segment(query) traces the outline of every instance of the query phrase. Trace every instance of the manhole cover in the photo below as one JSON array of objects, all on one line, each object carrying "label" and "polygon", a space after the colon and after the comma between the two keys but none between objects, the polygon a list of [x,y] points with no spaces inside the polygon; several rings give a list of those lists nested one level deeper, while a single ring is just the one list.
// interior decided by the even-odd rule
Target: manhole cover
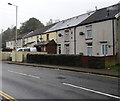
[{"label": "manhole cover", "polygon": [[57,77],[57,79],[67,79],[64,77]]}]

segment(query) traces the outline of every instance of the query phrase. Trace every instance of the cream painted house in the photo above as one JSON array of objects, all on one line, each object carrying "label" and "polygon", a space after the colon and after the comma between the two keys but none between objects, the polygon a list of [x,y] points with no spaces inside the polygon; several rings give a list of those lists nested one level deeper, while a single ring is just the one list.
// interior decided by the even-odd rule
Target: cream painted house
[{"label": "cream painted house", "polygon": [[[52,32],[48,33],[50,32],[46,33],[47,30],[56,24],[57,23],[50,25],[49,25],[42,28],[38,29],[34,31],[28,32],[30,33],[21,34],[17,36],[17,48],[24,47],[32,47],[37,44],[44,41],[52,40],[56,41],[56,32]],[[7,41],[6,43],[6,47],[9,48],[14,49],[15,45],[15,43],[14,39],[10,41]]]},{"label": "cream painted house", "polygon": [[[26,34],[19,34],[17,37],[17,48],[19,48],[23,47],[24,41],[25,40],[23,40],[25,35],[28,35]],[[16,45],[15,47],[15,39],[13,39],[11,40],[6,42],[6,47],[8,48],[15,49]]]},{"label": "cream painted house", "polygon": [[116,26],[116,33],[117,31],[116,36],[116,40],[117,40],[116,44],[117,56],[118,63],[120,64],[120,12],[115,16],[117,21]]},{"label": "cream painted house", "polygon": [[10,40],[6,42],[6,48],[14,49],[15,45],[15,41],[14,40]]},{"label": "cream painted house", "polygon": [[47,31],[47,32],[51,32],[55,31],[56,33],[57,50],[57,54],[78,54],[90,56],[101,56],[112,55],[116,55],[118,52],[118,42],[119,44],[117,37],[119,35],[116,35],[118,31],[117,28],[118,19],[116,19],[116,15],[118,15],[120,11],[120,4],[116,4],[105,8],[99,9],[93,12],[91,12],[65,20],[59,22],[54,26]]},{"label": "cream painted house", "polygon": [[[106,21],[98,22],[96,23],[88,24],[84,26],[80,26],[76,28],[76,53],[79,54],[87,55],[92,56],[96,56],[111,55],[115,54],[116,48],[114,47],[117,47],[113,44],[113,33],[115,34],[116,31],[115,25],[115,21],[113,26],[113,21],[112,20],[108,20]],[[116,40],[114,39],[114,43],[116,43]],[[116,36],[114,34],[114,38]],[[114,30],[113,28],[114,25]],[[114,54],[113,52],[114,50]],[[82,33],[84,34],[81,34]]]},{"label": "cream painted house", "polygon": [[[119,25],[120,27],[120,20],[119,22],[120,16],[120,3],[104,8],[98,10],[87,13],[71,18],[64,20],[52,25],[46,26],[42,28],[31,32],[26,35],[22,38],[24,47],[32,47],[35,45],[42,45],[48,42],[48,41],[53,40],[57,43],[57,54],[79,54],[89,56],[104,56],[120,54],[120,37],[119,39],[120,34],[120,30]],[[12,42],[6,44],[8,45],[6,46],[13,47],[13,44],[11,44]],[[22,43],[20,40],[18,43]],[[47,50],[44,48],[43,46],[44,50]]]},{"label": "cream painted house", "polygon": [[56,40],[56,36],[55,32],[47,33],[46,32],[48,29],[55,25],[56,24],[51,24],[53,25],[49,25],[44,27],[31,32],[27,34],[24,38],[24,47],[32,47],[40,42],[45,41],[52,40],[52,39]]},{"label": "cream painted house", "polygon": [[56,43],[56,32],[45,32],[45,33],[41,35],[42,41],[54,40]]},{"label": "cream painted house", "polygon": [[115,5],[101,9],[98,10],[93,14],[81,23],[76,27],[76,52],[77,54],[81,54],[91,56],[103,56],[112,55],[116,55],[118,51],[118,45],[117,47],[118,41],[116,36],[117,34],[117,25],[118,21],[115,16],[120,12],[120,4],[117,4]]},{"label": "cream painted house", "polygon": [[33,31],[30,32],[24,36],[23,41],[24,45],[23,43],[23,47],[30,47],[34,46],[37,42],[36,37],[38,37],[34,35]]},{"label": "cream painted house", "polygon": [[90,12],[85,14],[84,14],[71,18],[64,20],[59,22],[48,30],[46,31],[49,32],[56,32],[56,36],[57,48],[57,54],[76,54],[76,50],[74,49],[76,49],[75,40],[76,42],[75,37],[76,36],[75,33],[76,35],[75,29],[76,31],[75,26],[77,25],[81,22],[85,20],[87,18],[92,14],[95,12]]}]

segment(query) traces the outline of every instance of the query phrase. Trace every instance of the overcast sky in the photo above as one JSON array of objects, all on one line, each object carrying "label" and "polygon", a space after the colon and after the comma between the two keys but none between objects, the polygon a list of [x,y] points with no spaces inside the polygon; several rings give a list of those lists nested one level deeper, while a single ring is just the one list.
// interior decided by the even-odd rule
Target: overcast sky
[{"label": "overcast sky", "polygon": [[95,6],[97,6],[98,9],[112,5],[118,3],[120,0],[0,0],[0,33],[2,29],[5,30],[9,27],[15,26],[15,6],[11,6],[6,3],[11,3],[18,6],[18,29],[21,24],[19,23],[22,23],[28,20],[29,18],[34,17],[38,19],[45,25],[49,20],[50,19],[56,20],[57,19],[63,20],[66,19],[79,15],[91,10],[95,10]]}]

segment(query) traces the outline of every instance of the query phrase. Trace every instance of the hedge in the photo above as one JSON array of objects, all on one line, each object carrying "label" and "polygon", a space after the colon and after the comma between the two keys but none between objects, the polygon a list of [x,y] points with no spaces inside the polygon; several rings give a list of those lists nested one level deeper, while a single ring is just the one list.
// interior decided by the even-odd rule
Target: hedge
[{"label": "hedge", "polygon": [[109,62],[109,66],[113,66],[117,63],[115,62],[116,60],[116,56],[105,56],[101,57],[95,56],[89,56],[73,55],[65,55],[49,54],[27,54],[27,62],[30,63],[45,64],[49,65],[53,65],[68,66],[72,66],[81,67],[94,68],[101,69],[107,67],[108,67],[108,60],[110,60]]},{"label": "hedge", "polygon": [[57,65],[70,66],[80,66],[80,60],[81,56],[79,55],[57,55],[43,54],[28,54],[27,57],[27,62],[30,63],[45,64]]}]

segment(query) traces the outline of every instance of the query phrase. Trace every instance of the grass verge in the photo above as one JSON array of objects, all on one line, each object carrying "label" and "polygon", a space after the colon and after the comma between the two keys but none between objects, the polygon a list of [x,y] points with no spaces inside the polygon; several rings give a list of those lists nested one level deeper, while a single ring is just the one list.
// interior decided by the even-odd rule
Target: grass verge
[{"label": "grass verge", "polygon": [[112,70],[110,71],[115,71],[120,72],[120,65],[116,65],[116,66],[109,67],[106,69]]}]

